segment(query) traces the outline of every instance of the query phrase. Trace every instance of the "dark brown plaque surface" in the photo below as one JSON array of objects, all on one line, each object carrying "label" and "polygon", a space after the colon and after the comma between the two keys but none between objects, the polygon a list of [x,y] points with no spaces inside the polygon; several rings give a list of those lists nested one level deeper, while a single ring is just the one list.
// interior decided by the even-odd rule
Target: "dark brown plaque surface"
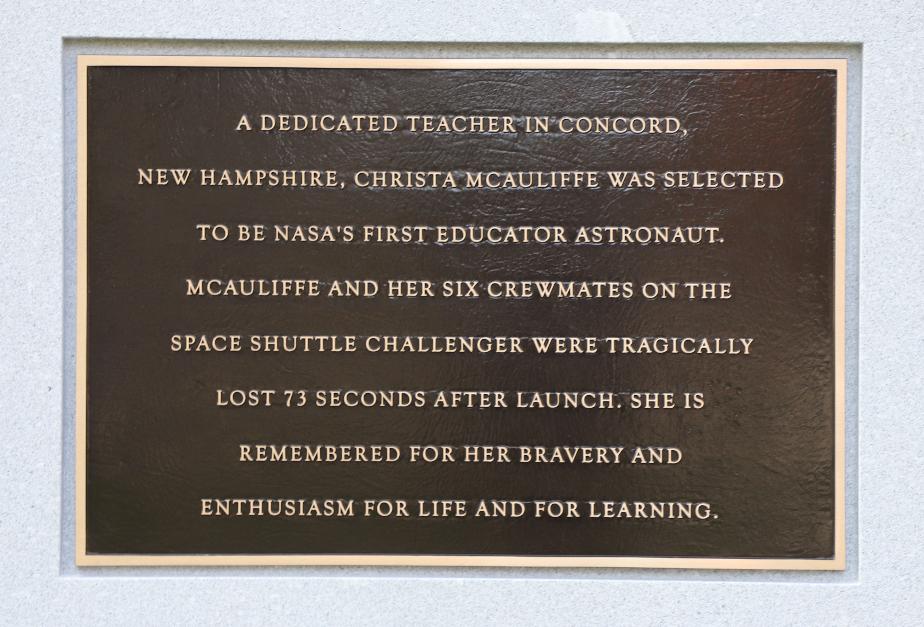
[{"label": "dark brown plaque surface", "polygon": [[[843,569],[843,344],[844,62],[835,60],[635,61],[408,60],[82,57],[80,63],[80,268],[78,338],[78,564],[412,564]],[[493,227],[502,241],[440,241],[454,227]],[[266,336],[297,336],[294,350],[267,350]],[[561,353],[539,352],[546,338],[561,338]]]}]

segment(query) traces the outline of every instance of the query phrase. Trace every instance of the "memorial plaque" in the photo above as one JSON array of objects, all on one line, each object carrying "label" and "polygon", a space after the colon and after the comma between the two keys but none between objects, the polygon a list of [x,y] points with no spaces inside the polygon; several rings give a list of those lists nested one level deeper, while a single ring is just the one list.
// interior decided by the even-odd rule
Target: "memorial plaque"
[{"label": "memorial plaque", "polygon": [[838,60],[422,60],[165,57],[81,57],[79,63],[79,195],[77,560],[80,565],[281,564],[376,564],[841,569],[844,564],[844,320],[845,62]]}]

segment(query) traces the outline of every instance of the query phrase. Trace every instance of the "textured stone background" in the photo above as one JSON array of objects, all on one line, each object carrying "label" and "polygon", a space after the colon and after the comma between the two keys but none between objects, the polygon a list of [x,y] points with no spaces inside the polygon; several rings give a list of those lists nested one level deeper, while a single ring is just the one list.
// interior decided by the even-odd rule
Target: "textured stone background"
[{"label": "textured stone background", "polygon": [[[399,624],[421,620],[446,623],[598,623],[823,624],[918,623],[924,604],[924,587],[919,581],[924,548],[919,520],[924,515],[918,382],[923,381],[920,277],[924,256],[917,238],[924,214],[918,206],[924,135],[922,59],[924,12],[919,3],[678,1],[623,4],[607,1],[416,3],[410,1],[339,3],[277,1],[72,3],[41,0],[28,4],[11,0],[0,5],[2,99],[0,197],[0,529],[0,623],[234,624],[277,621]],[[75,54],[82,53],[397,56],[579,56],[583,57],[826,56],[849,58],[848,359],[848,570],[843,573],[801,573],[601,570],[383,569],[364,568],[79,570],[73,566],[73,434],[75,190]]]}]

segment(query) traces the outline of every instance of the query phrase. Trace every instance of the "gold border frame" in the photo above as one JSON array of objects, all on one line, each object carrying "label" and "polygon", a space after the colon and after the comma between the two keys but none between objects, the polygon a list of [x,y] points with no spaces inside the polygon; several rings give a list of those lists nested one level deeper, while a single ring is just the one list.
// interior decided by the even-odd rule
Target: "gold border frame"
[{"label": "gold border frame", "polygon": [[[213,565],[238,566],[319,565],[518,567],[608,567],[700,569],[844,570],[846,565],[845,458],[845,300],[846,204],[846,114],[847,60],[830,58],[808,59],[767,58],[737,59],[488,59],[376,58],[79,55],[77,73],[78,114],[77,157],[78,192],[77,279],[76,483],[76,562],[78,566],[192,566]],[[835,234],[835,311],[834,322],[835,360],[835,553],[832,559],[800,559],[649,557],[426,555],[327,555],[323,554],[275,555],[103,555],[86,553],[86,507],[87,257],[87,69],[92,66],[159,66],[214,67],[418,69],[710,69],[733,70],[760,69],[825,69],[837,71]]]}]

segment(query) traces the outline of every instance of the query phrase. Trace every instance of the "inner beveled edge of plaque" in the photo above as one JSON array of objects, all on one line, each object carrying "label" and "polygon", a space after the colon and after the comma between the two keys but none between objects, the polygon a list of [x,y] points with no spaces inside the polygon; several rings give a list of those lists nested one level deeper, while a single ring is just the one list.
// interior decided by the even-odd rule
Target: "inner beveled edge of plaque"
[{"label": "inner beveled edge of plaque", "polygon": [[[495,567],[615,567],[627,568],[842,571],[846,568],[845,455],[845,311],[847,119],[847,58],[642,59],[466,58],[279,57],[158,55],[77,55],[77,219],[76,442],[76,566],[450,566]],[[87,72],[93,66],[154,67],[220,67],[382,69],[509,69],[768,70],[835,70],[837,79],[836,91],[834,327],[835,414],[834,450],[835,460],[834,557],[820,559],[580,556],[352,554],[93,554],[86,551],[86,515],[87,247]]]}]

